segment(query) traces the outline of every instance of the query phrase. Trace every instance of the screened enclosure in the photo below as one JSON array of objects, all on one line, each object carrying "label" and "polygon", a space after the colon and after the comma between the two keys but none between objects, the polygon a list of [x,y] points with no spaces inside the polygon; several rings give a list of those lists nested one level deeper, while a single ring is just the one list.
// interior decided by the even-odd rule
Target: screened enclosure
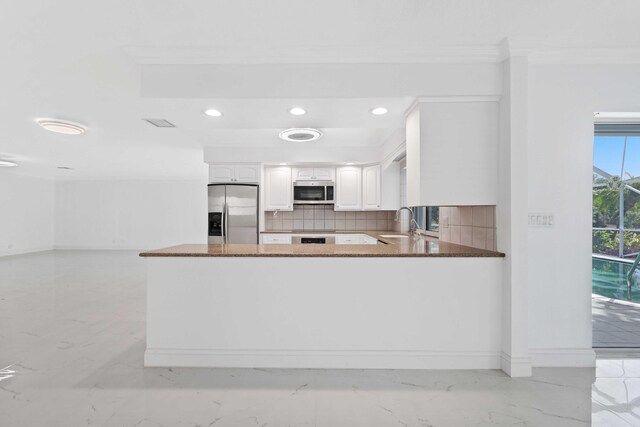
[{"label": "screened enclosure", "polygon": [[593,171],[593,236],[592,247],[593,253],[623,258],[631,258],[636,256],[640,250],[640,124],[596,124],[595,129]]}]

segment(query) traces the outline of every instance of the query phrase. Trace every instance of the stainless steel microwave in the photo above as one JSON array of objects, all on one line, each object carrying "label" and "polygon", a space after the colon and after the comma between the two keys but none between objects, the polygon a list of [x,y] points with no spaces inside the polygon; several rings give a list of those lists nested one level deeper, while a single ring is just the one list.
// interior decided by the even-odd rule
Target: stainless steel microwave
[{"label": "stainless steel microwave", "polygon": [[294,204],[334,204],[334,181],[295,181],[293,187]]}]

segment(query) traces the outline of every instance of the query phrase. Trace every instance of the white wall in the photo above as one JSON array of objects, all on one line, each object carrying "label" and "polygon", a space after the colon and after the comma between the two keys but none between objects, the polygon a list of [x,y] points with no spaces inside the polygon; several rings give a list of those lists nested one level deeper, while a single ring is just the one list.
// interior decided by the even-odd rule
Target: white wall
[{"label": "white wall", "polygon": [[53,216],[54,186],[52,180],[41,179],[2,171],[0,175],[0,256],[31,252],[51,249],[53,245],[53,235],[54,221]]},{"label": "white wall", "polygon": [[207,205],[206,178],[201,180],[107,181],[56,181],[55,203],[55,248],[128,249],[158,248],[186,243],[206,243],[207,223]]},{"label": "white wall", "polygon": [[547,212],[555,214],[555,226],[549,229],[533,228],[528,229],[529,327],[529,343],[534,365],[549,364],[554,358],[547,349],[566,350],[568,360],[581,349],[591,349],[591,240],[593,129],[593,113],[597,111],[640,111],[640,65],[534,65],[530,69],[529,134],[528,163],[528,212]]},{"label": "white wall", "polygon": [[495,205],[498,200],[498,97],[486,97],[439,97],[435,99],[421,98],[407,118],[406,140],[407,148],[408,203],[412,206],[430,206]]}]

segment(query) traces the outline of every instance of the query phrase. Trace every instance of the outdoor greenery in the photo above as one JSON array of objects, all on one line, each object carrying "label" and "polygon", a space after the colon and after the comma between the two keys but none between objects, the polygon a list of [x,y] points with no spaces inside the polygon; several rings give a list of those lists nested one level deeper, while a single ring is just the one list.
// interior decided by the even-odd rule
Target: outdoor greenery
[{"label": "outdoor greenery", "polygon": [[[619,236],[618,225],[619,219],[619,201],[620,193],[615,184],[609,185],[613,181],[594,175],[593,202],[593,228],[609,228],[613,230],[593,230],[593,253],[618,256]],[[629,229],[640,229],[640,195],[626,188],[624,192],[624,212],[624,253],[628,254],[640,251],[640,232],[625,231]],[[631,179],[626,182],[635,189],[640,189],[640,182],[628,183],[636,179]]]}]

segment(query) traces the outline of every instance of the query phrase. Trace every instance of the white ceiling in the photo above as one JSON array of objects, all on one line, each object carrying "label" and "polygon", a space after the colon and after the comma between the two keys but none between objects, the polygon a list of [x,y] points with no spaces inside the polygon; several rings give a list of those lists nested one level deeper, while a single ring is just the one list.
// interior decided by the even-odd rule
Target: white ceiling
[{"label": "white ceiling", "polygon": [[[405,83],[399,71],[392,81],[381,82],[377,91],[376,80],[366,81],[366,75],[375,76],[381,63],[422,62],[430,55],[448,55],[469,48],[490,53],[505,37],[542,48],[640,48],[640,2],[633,0],[494,1],[396,0],[253,1],[249,0],[203,1],[118,0],[106,2],[62,1],[50,2],[7,2],[0,17],[0,51],[3,57],[0,84],[0,158],[15,159],[21,165],[12,172],[48,177],[148,177],[185,178],[203,175],[202,150],[204,146],[282,147],[276,133],[291,126],[320,127],[326,135],[319,143],[331,147],[379,147],[404,123],[403,114],[415,96],[424,95],[424,88]],[[266,86],[259,78],[249,81],[226,79],[222,69],[197,67],[210,64],[355,63],[352,74],[363,76],[364,86],[352,75],[348,81],[319,71],[306,82],[317,90],[305,90],[300,82],[282,87]],[[86,124],[88,133],[75,137],[56,135],[40,129],[33,121],[39,117],[66,118]],[[216,92],[211,84],[198,93],[198,79],[190,79],[198,69],[225,89]],[[158,65],[163,63],[184,64],[185,73],[167,73],[157,79]],[[156,129],[140,119],[166,118],[178,126],[174,129]],[[391,112],[382,118],[369,115],[369,109],[384,104]],[[291,117],[286,110],[298,104],[310,112],[304,117]],[[202,115],[202,110],[210,106],[225,112],[219,120]],[[162,93],[162,85],[171,85],[176,78],[175,93]],[[74,171],[56,170],[56,166],[74,167]],[[262,73],[257,64],[252,70]]]}]

